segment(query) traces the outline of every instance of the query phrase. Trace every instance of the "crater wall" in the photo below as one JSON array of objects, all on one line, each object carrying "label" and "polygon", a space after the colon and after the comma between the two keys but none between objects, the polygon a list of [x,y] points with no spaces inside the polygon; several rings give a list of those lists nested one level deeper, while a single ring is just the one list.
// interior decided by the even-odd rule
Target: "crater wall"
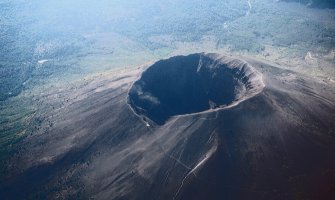
[{"label": "crater wall", "polygon": [[165,123],[167,119],[173,116],[203,112],[208,110],[222,108],[236,104],[243,99],[248,98],[261,91],[264,86],[261,75],[251,65],[244,61],[214,54],[197,53],[186,56],[176,56],[165,60],[161,60],[157,62],[144,71],[139,80],[134,83],[129,92],[129,103],[136,113],[160,125]]}]

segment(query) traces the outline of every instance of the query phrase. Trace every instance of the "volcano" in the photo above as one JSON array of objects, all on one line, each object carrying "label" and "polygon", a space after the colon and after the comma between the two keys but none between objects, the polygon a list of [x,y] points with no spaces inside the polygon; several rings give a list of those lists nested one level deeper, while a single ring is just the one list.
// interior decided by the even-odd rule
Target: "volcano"
[{"label": "volcano", "polygon": [[0,193],[4,199],[22,199],[26,198],[45,199],[180,199],[272,199],[276,200],[289,199],[334,199],[335,177],[335,101],[334,83],[328,80],[304,75],[252,58],[234,58],[226,55],[199,53],[186,56],[177,56],[156,62],[152,65],[123,71],[110,75],[102,76],[80,87],[75,91],[58,91],[61,96],[63,92],[70,97],[69,103],[52,113],[53,126],[49,129],[42,129],[21,142],[22,149],[8,161],[7,175],[0,183]]}]

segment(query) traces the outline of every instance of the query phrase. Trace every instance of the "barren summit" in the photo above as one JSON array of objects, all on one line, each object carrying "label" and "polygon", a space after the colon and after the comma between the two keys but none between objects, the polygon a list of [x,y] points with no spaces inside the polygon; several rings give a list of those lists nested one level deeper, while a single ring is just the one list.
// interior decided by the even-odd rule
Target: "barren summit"
[{"label": "barren summit", "polygon": [[148,68],[143,73],[139,80],[134,83],[129,92],[129,103],[136,113],[148,120],[160,125],[164,124],[168,118],[173,116],[203,112],[214,109],[224,108],[228,106],[232,106],[261,92],[264,86],[261,74],[248,63],[242,60],[230,58],[219,54],[211,54],[199,53],[186,56],[177,56],[164,60],[160,60]]},{"label": "barren summit", "polygon": [[42,124],[39,132],[27,138],[19,144],[22,148],[19,153],[14,155],[7,165],[6,178],[0,184],[0,194],[6,199],[25,199],[26,194],[37,199],[52,199],[62,194],[63,199],[115,199],[148,200],[159,199],[166,200],[223,199],[242,200],[246,199],[265,200],[297,199],[296,195],[303,191],[309,191],[301,199],[334,199],[335,139],[335,126],[334,83],[330,80],[322,80],[278,67],[253,58],[243,57],[234,58],[213,54],[193,54],[188,56],[179,56],[157,62],[143,71],[141,67],[98,76],[75,90],[55,91],[54,95],[71,97],[68,103],[63,108],[55,110],[51,113],[53,126],[48,130],[49,123]]}]

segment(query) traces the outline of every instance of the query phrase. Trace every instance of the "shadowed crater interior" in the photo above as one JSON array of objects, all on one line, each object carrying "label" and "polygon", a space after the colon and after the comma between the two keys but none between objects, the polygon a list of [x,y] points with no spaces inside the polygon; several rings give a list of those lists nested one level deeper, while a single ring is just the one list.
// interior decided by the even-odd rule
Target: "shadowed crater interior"
[{"label": "shadowed crater interior", "polygon": [[178,56],[163,60],[157,62],[145,70],[139,80],[134,83],[129,92],[129,103],[135,112],[143,117],[147,120],[150,120],[160,125],[164,124],[168,118],[172,116],[202,112],[207,110],[229,106],[260,92],[264,86],[262,80],[261,75],[251,66],[247,63],[243,61],[215,54],[208,54],[200,53],[186,56]]}]

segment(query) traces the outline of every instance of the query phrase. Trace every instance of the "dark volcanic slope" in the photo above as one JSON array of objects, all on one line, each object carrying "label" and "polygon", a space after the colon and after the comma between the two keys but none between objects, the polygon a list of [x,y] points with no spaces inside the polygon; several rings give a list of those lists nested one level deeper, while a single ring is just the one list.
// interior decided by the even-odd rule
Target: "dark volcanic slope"
[{"label": "dark volcanic slope", "polygon": [[[160,102],[169,103],[162,96],[169,87],[163,79],[154,80],[149,78],[150,67],[138,80],[139,71],[129,71],[110,77],[100,78],[76,91],[68,92],[70,97],[74,96],[65,107],[52,113],[53,128],[46,132],[38,132],[25,140],[21,145],[23,149],[8,162],[7,177],[0,182],[0,199],[72,199],[253,199],[257,200],[308,199],[334,199],[335,175],[335,126],[334,83],[326,80],[315,79],[250,59],[242,61],[214,54],[196,54],[189,57],[179,56],[166,61],[176,63],[191,62],[196,65],[187,81],[200,75],[193,71],[199,66],[199,61],[214,65],[202,65],[200,76],[207,80],[211,80],[211,69],[217,69],[219,76],[227,77],[230,81],[217,79],[219,87],[215,87],[209,82],[185,83],[189,88],[200,83],[207,89],[214,87],[214,91],[208,94],[195,88],[196,94],[202,93],[202,108],[197,104],[185,111],[179,110],[178,105],[170,104],[168,108],[178,106],[175,112],[160,108],[164,112],[169,112],[164,118],[165,122],[158,125],[150,122],[155,116],[149,116],[150,112],[135,114],[127,102],[128,92],[133,95],[132,84],[135,80],[152,81],[152,85],[143,92],[151,92]],[[240,66],[249,65],[248,69],[253,69],[259,72],[255,81],[264,83],[264,87],[248,96],[248,89],[232,94],[233,88],[247,87],[246,82],[235,83],[244,79],[228,71],[241,68],[229,67],[229,60]],[[171,83],[177,84],[180,80],[163,70],[171,70],[168,65],[154,73],[162,77],[160,73],[168,75]],[[183,91],[191,96],[179,101],[185,105],[192,100],[199,101],[188,91]],[[221,62],[224,74],[219,69],[206,66],[214,66]],[[224,90],[228,85],[228,102]],[[214,109],[210,109],[211,105],[207,100],[215,103]],[[133,107],[137,110],[138,102],[134,101]],[[152,87],[162,88],[157,93]],[[156,63],[152,69],[153,71],[159,68]],[[233,103],[239,97],[247,97]],[[149,126],[143,119],[149,120]],[[133,96],[129,100],[139,97]]]},{"label": "dark volcanic slope", "polygon": [[171,116],[201,112],[209,109],[218,108],[223,108],[235,104],[260,92],[264,86],[261,75],[251,66],[247,63],[234,59],[223,57],[218,58],[215,54],[194,54],[187,56],[179,56],[160,61],[151,66],[144,72],[139,80],[135,82],[130,90],[129,97],[130,104],[139,115],[146,116],[151,120],[158,124],[162,124]]}]

